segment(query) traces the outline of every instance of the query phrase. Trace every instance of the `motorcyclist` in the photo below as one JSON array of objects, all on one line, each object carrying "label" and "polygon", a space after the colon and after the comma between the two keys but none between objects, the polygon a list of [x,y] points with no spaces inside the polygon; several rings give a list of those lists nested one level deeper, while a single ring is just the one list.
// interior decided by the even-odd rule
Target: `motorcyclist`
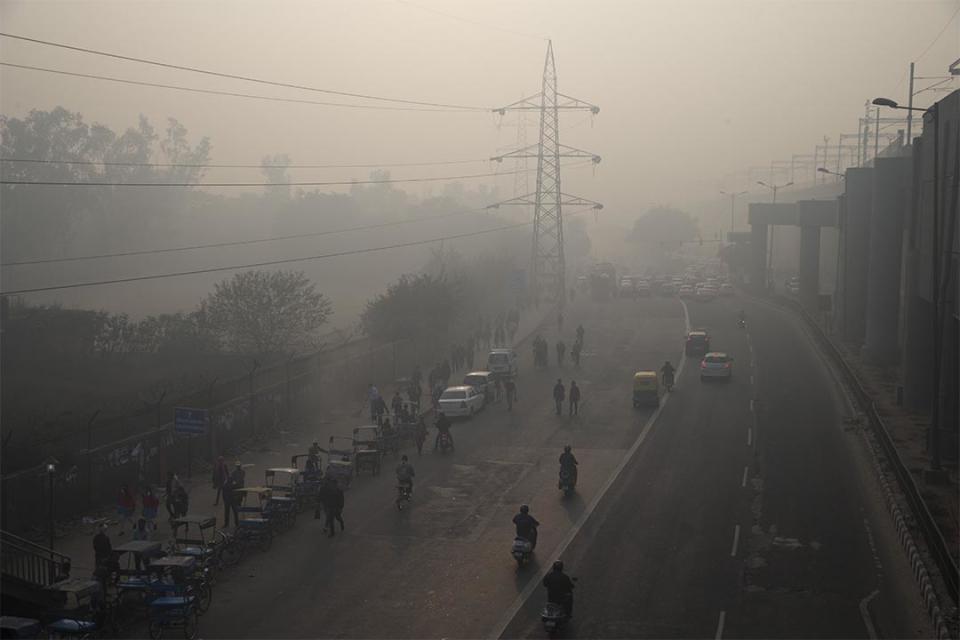
[{"label": "motorcyclist", "polygon": [[438,448],[441,436],[446,435],[452,451],[454,448],[454,443],[450,429],[451,424],[445,413],[440,412],[435,423],[438,433],[435,439],[435,443],[434,452]]},{"label": "motorcyclist", "polygon": [[412,465],[409,463],[407,455],[402,455],[400,464],[396,467],[396,474],[399,487],[400,485],[408,488],[409,493],[413,493],[413,479],[415,476],[415,471]]},{"label": "motorcyclist", "polygon": [[537,528],[540,524],[534,517],[529,514],[529,506],[525,504],[520,506],[520,512],[514,516],[513,521],[516,527],[516,536],[525,539],[531,543],[531,549],[536,548],[537,536]]},{"label": "motorcyclist", "polygon": [[673,366],[668,359],[660,369],[664,383],[664,384],[668,386],[672,386],[675,378],[675,370]]},{"label": "motorcyclist", "polygon": [[[574,486],[576,485],[578,468],[578,462],[575,456],[572,452],[572,448],[569,444],[564,447],[564,452],[559,456],[560,472],[561,476],[565,473],[569,473]],[[562,479],[561,481],[560,488],[562,488]]]},{"label": "motorcyclist", "polygon": [[576,341],[582,344],[584,340],[585,331],[581,323],[576,330],[576,337],[577,335]]},{"label": "motorcyclist", "polygon": [[547,598],[549,602],[563,606],[565,612],[568,617],[572,617],[574,584],[572,579],[563,572],[564,567],[563,562],[558,560],[553,563],[552,570],[543,578],[543,585],[547,590],[548,594]]},{"label": "motorcyclist", "polygon": [[738,323],[741,327],[746,325],[746,321],[745,312],[741,309],[739,313],[738,319]]}]

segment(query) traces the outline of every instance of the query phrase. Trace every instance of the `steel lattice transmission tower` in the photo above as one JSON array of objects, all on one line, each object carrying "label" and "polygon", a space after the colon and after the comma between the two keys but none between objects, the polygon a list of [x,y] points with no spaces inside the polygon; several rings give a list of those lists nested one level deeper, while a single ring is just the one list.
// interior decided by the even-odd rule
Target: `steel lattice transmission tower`
[{"label": "steel lattice transmission tower", "polygon": [[562,206],[589,206],[597,210],[603,206],[596,202],[561,192],[561,158],[586,158],[595,163],[601,162],[598,155],[560,144],[560,112],[576,110],[598,113],[599,107],[557,92],[557,77],[552,46],[552,42],[548,41],[541,92],[493,111],[503,115],[509,110],[540,111],[540,134],[538,143],[494,158],[498,162],[507,159],[537,158],[536,191],[492,206],[511,205],[534,205],[531,282],[535,296],[561,303],[566,299],[566,270],[564,250]]}]

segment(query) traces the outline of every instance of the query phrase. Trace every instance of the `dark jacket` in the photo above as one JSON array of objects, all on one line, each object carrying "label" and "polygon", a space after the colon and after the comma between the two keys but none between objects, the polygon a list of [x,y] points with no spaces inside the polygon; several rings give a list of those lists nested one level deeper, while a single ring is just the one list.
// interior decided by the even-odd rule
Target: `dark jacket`
[{"label": "dark jacket", "polygon": [[558,400],[563,400],[565,396],[565,391],[564,387],[561,383],[557,383],[553,389],[553,397]]},{"label": "dark jacket", "polygon": [[569,398],[571,402],[579,402],[580,398],[580,390],[579,386],[571,385],[569,393]]},{"label": "dark jacket", "polygon": [[530,539],[531,533],[534,532],[539,525],[539,522],[532,516],[528,514],[519,513],[513,517],[513,522],[516,527],[516,535],[526,539]]},{"label": "dark jacket", "polygon": [[578,464],[576,457],[571,453],[565,452],[560,455],[559,459],[559,463],[562,468],[571,468],[575,469]]},{"label": "dark jacket", "polygon": [[551,570],[545,577],[543,581],[543,586],[547,588],[549,602],[560,604],[572,595],[574,585],[570,577],[561,571]]}]

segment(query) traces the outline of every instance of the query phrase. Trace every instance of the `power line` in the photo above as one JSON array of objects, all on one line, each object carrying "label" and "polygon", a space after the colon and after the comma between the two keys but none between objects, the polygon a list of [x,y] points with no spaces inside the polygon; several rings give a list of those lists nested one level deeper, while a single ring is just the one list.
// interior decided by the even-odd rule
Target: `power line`
[{"label": "power line", "polygon": [[940,32],[938,34],[923,51],[920,55],[914,58],[914,62],[918,61],[925,56],[936,43],[944,34],[950,25],[960,12],[960,5],[954,12],[944,25]]},{"label": "power line", "polygon": [[516,172],[468,174],[452,176],[358,180],[339,181],[277,182],[221,182],[217,183],[163,182],[159,183],[137,182],[75,182],[53,181],[0,180],[0,184],[7,185],[37,186],[118,187],[265,187],[292,186],[335,186],[427,182],[473,179],[497,176],[508,175]]},{"label": "power line", "polygon": [[121,257],[180,252],[192,250],[248,245],[301,238],[316,237],[358,231],[363,231],[460,216],[487,211],[486,207],[462,211],[414,218],[403,220],[315,232],[302,233],[296,234],[238,241],[228,241],[159,249],[130,251],[60,258],[42,258],[5,262],[0,265],[5,267],[83,261]]},{"label": "power line", "polygon": [[0,36],[21,41],[122,60],[146,64],[154,66],[255,83],[334,95],[404,104],[454,109],[490,111],[484,107],[395,98],[314,87],[222,72],[134,57],[82,47],[0,32]]},{"label": "power line", "polygon": [[[316,255],[243,264],[160,274],[154,274],[106,280],[81,282],[54,286],[26,288],[8,291],[0,291],[0,296],[32,293],[126,283],[219,272],[271,266],[353,255],[364,254],[400,248],[410,247],[510,230],[533,225],[533,221],[497,227],[489,229],[403,243]],[[566,215],[576,215],[583,212],[578,211]]]},{"label": "power line", "polygon": [[161,168],[225,168],[258,169],[269,168],[302,169],[367,168],[396,167],[412,167],[484,163],[491,162],[489,158],[466,160],[452,160],[417,162],[398,162],[355,164],[290,164],[276,167],[259,164],[203,163],[164,163],[104,161],[35,159],[13,158],[0,158],[0,162],[17,163],[52,164],[63,164],[93,166],[115,166]]},{"label": "power line", "polygon": [[190,92],[280,102],[307,104],[324,106],[389,111],[441,112],[450,113],[477,113],[477,111],[454,108],[409,107],[330,102],[291,98],[287,98],[218,90],[188,87],[184,86],[133,80],[93,74],[80,73],[42,67],[4,62],[0,62],[0,66],[24,70],[28,70],[132,85],[176,90]]}]

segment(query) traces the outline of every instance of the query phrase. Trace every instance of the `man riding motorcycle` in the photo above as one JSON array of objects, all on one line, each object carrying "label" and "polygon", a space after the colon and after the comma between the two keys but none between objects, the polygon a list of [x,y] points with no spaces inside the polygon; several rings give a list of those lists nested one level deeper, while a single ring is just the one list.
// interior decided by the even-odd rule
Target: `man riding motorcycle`
[{"label": "man riding motorcycle", "polygon": [[438,433],[435,439],[435,443],[434,452],[439,447],[439,443],[442,436],[446,437],[450,445],[452,451],[454,448],[454,443],[450,429],[451,424],[445,413],[440,412],[435,423]]},{"label": "man riding motorcycle", "polygon": [[562,605],[568,617],[572,617],[574,584],[571,578],[562,571],[564,567],[563,562],[558,560],[553,563],[552,569],[545,577],[543,581],[543,586],[547,589],[548,595],[548,602]]},{"label": "man riding motorcycle", "polygon": [[529,506],[525,504],[520,506],[520,512],[514,516],[513,521],[516,527],[516,536],[525,539],[531,543],[531,549],[536,548],[537,538],[537,528],[540,524],[534,517],[529,514]]},{"label": "man riding motorcycle", "polygon": [[571,481],[571,485],[575,487],[577,480],[577,468],[578,462],[571,450],[571,445],[565,445],[563,453],[559,456],[560,472],[560,480],[558,484],[559,488],[563,489],[563,475],[569,474]]},{"label": "man riding motorcycle", "polygon": [[660,369],[664,385],[669,388],[673,386],[675,378],[675,369],[668,359]]}]

